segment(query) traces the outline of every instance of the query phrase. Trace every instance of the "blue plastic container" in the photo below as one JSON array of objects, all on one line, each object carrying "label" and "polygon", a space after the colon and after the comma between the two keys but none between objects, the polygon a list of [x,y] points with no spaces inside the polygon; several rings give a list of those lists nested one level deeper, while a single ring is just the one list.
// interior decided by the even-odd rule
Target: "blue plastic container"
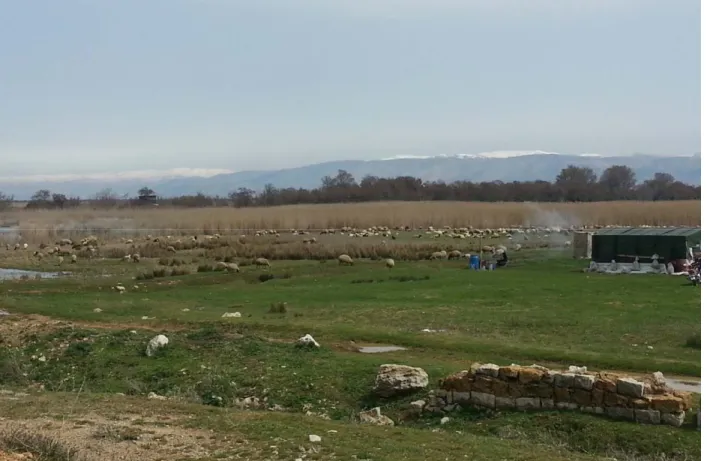
[{"label": "blue plastic container", "polygon": [[470,258],[469,268],[475,270],[479,270],[480,268],[480,257],[477,255],[471,255]]}]

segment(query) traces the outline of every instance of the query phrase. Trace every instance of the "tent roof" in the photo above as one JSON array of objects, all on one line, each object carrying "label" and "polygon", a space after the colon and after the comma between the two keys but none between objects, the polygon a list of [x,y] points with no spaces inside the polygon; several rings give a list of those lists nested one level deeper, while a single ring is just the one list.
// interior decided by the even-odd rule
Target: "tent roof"
[{"label": "tent roof", "polygon": [[624,236],[655,236],[678,237],[690,237],[696,235],[700,236],[701,229],[693,227],[675,227],[673,228],[611,228],[601,229],[595,232],[595,235]]}]

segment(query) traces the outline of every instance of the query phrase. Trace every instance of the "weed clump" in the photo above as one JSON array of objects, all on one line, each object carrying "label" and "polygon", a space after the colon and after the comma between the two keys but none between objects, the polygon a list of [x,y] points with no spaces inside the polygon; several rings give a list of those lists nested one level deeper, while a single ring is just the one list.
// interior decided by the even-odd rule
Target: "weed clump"
[{"label": "weed clump", "polygon": [[698,333],[694,333],[689,336],[688,337],[685,342],[686,347],[692,348],[695,349],[701,349],[701,337],[699,331]]},{"label": "weed clump", "polygon": [[283,314],[287,313],[287,302],[279,302],[275,303],[271,303],[269,310],[269,313],[274,313]]}]

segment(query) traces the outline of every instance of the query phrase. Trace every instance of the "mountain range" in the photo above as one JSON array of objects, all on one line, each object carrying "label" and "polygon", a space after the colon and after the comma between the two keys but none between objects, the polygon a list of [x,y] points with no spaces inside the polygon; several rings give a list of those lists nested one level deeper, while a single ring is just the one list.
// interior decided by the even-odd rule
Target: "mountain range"
[{"label": "mountain range", "polygon": [[126,174],[108,179],[104,176],[100,178],[52,179],[33,180],[8,177],[0,178],[0,192],[14,196],[16,200],[26,200],[40,188],[72,196],[89,197],[108,187],[118,194],[136,195],[138,189],[144,186],[152,188],[159,196],[168,197],[199,193],[224,196],[242,186],[259,191],[267,184],[272,184],[276,187],[314,188],[319,187],[324,176],[335,176],[339,170],[346,170],[358,180],[369,174],[380,177],[411,176],[427,181],[441,180],[446,182],[465,180],[476,182],[497,180],[504,181],[546,180],[553,181],[558,173],[569,164],[593,168],[599,176],[605,168],[614,165],[626,165],[633,169],[639,182],[651,178],[655,172],[670,173],[677,180],[694,185],[700,184],[701,161],[699,153],[691,156],[662,156],[637,154],[628,156],[603,156],[594,154],[574,155],[551,153],[539,151],[503,151],[469,155],[417,157],[398,157],[376,160],[355,160],[333,161],[286,169],[232,172],[207,176],[190,176],[182,171],[178,177],[161,176],[133,178]]}]

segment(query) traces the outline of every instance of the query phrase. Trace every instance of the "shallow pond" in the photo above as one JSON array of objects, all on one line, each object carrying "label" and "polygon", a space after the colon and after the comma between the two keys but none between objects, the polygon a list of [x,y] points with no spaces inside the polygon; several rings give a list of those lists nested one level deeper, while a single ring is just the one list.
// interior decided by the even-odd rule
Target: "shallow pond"
[{"label": "shallow pond", "polygon": [[5,280],[14,280],[19,279],[24,277],[29,279],[42,278],[56,278],[62,276],[70,275],[70,272],[44,272],[27,270],[13,269],[8,269],[0,268],[0,281]]}]

